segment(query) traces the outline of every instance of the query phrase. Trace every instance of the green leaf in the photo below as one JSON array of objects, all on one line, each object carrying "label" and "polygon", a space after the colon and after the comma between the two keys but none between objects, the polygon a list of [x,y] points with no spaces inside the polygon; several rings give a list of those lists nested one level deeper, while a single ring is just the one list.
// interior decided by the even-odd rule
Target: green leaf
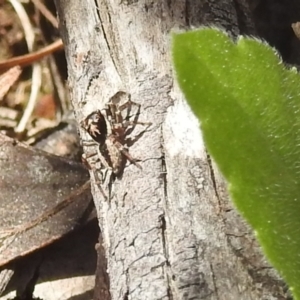
[{"label": "green leaf", "polygon": [[286,69],[276,52],[263,42],[241,36],[235,44],[223,31],[204,27],[203,29],[173,35],[173,58],[178,81],[192,109],[200,121],[203,134],[208,150],[215,160],[228,183],[230,195],[239,211],[253,228],[266,256],[288,284],[295,298],[300,300],[300,77],[294,69]]}]

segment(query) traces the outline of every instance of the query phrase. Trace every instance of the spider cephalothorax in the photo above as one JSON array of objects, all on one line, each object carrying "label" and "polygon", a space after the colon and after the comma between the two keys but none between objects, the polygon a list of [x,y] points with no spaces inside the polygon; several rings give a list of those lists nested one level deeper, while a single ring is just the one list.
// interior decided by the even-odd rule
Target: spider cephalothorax
[{"label": "spider cephalothorax", "polygon": [[[137,124],[146,125],[150,125],[151,123],[137,122],[140,106],[140,105],[129,100],[121,106],[111,102],[110,101],[102,111],[98,110],[90,114],[81,122],[81,126],[86,130],[93,139],[99,146],[98,157],[103,166],[108,169],[111,169],[115,175],[119,175],[123,170],[126,159],[137,166],[138,168],[142,168],[131,155],[130,155],[126,146],[128,146],[127,135],[132,132],[134,128]],[[123,110],[130,110],[132,106],[138,107],[136,115],[131,122],[130,117],[127,113],[125,119],[122,115]],[[95,145],[95,143],[89,143],[89,145]],[[96,156],[96,153],[90,156]]]},{"label": "spider cephalothorax", "polygon": [[101,112],[99,111],[101,110],[96,110],[88,115],[85,119],[80,122],[80,124],[89,134],[93,139],[93,140],[101,145],[104,143],[107,135],[107,126],[105,118]]}]

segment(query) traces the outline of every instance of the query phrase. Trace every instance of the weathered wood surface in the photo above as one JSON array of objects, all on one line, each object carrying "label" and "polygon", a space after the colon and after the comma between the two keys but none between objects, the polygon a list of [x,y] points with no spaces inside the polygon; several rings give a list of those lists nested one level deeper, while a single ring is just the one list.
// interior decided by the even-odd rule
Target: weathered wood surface
[{"label": "weathered wood surface", "polygon": [[[112,186],[112,198],[109,202],[105,201],[97,186],[92,186],[106,255],[110,284],[110,295],[105,289],[108,283],[103,278],[97,289],[94,299],[204,299],[286,299],[282,286],[275,273],[266,263],[262,257],[251,233],[228,201],[225,184],[206,151],[200,134],[198,122],[190,111],[174,79],[171,63],[171,37],[170,32],[210,24],[223,27],[235,36],[241,33],[254,34],[246,3],[242,0],[237,1],[186,1],[182,0],[162,1],[137,0],[129,1],[115,0],[81,1],[56,0],[61,32],[65,47],[68,64],[69,84],[76,117],[79,121],[95,109],[101,109],[117,92],[122,91],[131,95],[132,100],[143,105],[139,120],[153,122],[151,128],[130,149],[131,156],[141,159],[142,171],[132,165],[127,165],[121,179],[116,179]],[[99,275],[106,268],[104,262],[97,265]]]}]

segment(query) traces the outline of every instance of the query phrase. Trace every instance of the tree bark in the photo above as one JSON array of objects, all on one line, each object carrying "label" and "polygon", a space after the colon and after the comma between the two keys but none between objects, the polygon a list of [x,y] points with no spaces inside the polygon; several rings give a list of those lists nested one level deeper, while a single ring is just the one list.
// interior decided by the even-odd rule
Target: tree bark
[{"label": "tree bark", "polygon": [[[238,215],[228,200],[225,183],[206,151],[199,128],[198,122],[191,112],[177,85],[171,63],[171,32],[206,25],[222,27],[234,37],[242,33],[255,34],[245,0],[230,1],[202,0],[195,1],[181,0],[155,1],[143,0],[90,0],[82,1],[56,0],[62,38],[65,45],[68,66],[70,90],[77,120],[81,120],[94,110],[103,108],[109,99],[121,91],[142,106],[139,121],[152,122],[152,126],[129,150],[132,157],[141,159],[142,171],[132,164],[127,164],[122,177],[114,180],[111,187],[111,199],[106,202],[95,182],[92,187],[106,256],[110,287],[110,293],[106,292],[107,280],[98,281],[94,299],[218,299],[286,299],[283,283],[262,256],[251,232]],[[102,274],[106,267],[103,263],[98,264],[98,273]]]}]

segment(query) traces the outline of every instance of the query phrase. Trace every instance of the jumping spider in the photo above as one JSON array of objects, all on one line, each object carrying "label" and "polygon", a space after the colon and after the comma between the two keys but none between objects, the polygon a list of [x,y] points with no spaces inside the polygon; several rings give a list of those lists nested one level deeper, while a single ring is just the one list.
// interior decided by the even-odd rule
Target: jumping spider
[{"label": "jumping spider", "polygon": [[[146,126],[150,126],[152,124],[148,122],[138,122],[137,120],[140,109],[140,105],[134,102],[129,99],[125,104],[118,105],[110,101],[102,111],[97,110],[89,114],[85,119],[80,122],[81,127],[87,131],[94,141],[90,142],[83,142],[85,146],[99,145],[98,152],[83,158],[86,160],[89,158],[98,154],[98,158],[103,166],[117,176],[122,172],[126,159],[141,169],[141,167],[129,153],[126,147],[129,143],[128,135],[133,131],[134,127],[138,124]],[[137,112],[131,122],[130,119],[129,113],[134,105],[137,107]],[[122,112],[127,110],[127,114],[125,118],[122,116]]]}]

